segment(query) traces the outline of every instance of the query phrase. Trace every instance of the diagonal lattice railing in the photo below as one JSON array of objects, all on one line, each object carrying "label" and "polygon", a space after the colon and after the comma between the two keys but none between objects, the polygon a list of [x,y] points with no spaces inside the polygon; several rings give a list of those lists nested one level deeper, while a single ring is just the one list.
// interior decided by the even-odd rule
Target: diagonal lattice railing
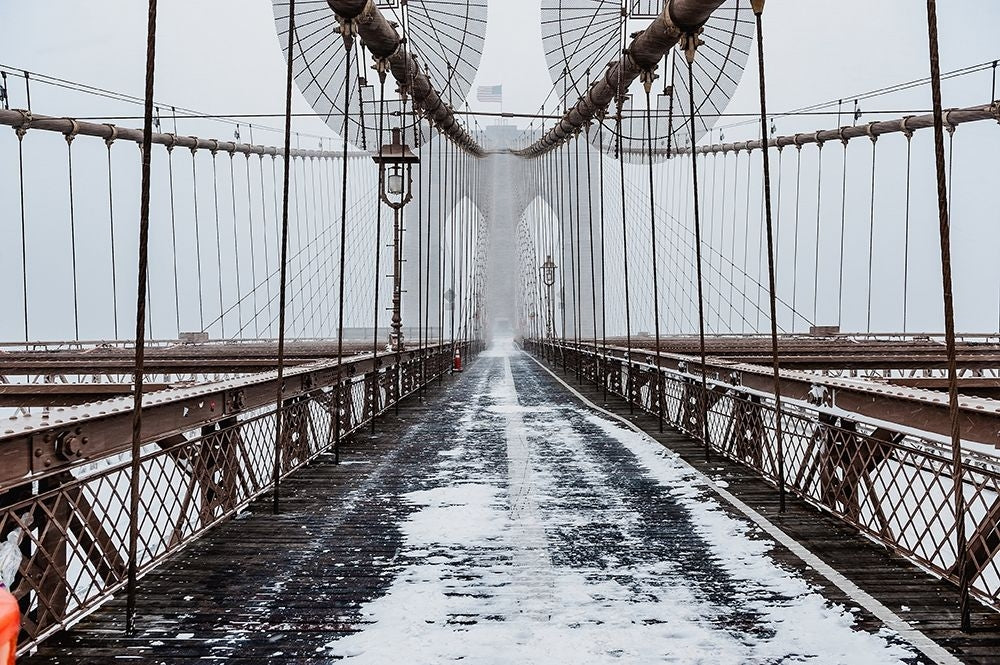
[{"label": "diagonal lattice railing", "polygon": [[[525,341],[525,347],[532,352],[565,363],[565,367],[618,396],[704,443],[705,420],[711,449],[756,471],[773,486],[780,483],[777,419],[782,423],[781,453],[783,457],[785,489],[810,504],[841,519],[921,567],[948,581],[958,583],[952,465],[949,442],[943,437],[836,408],[783,397],[780,415],[776,412],[773,394],[716,378],[709,379],[705,393],[699,375],[682,366],[682,371],[558,342]],[[973,595],[988,605],[1000,609],[1000,468],[995,457],[966,452],[961,467],[966,509],[964,518],[968,534],[968,563]]]}]

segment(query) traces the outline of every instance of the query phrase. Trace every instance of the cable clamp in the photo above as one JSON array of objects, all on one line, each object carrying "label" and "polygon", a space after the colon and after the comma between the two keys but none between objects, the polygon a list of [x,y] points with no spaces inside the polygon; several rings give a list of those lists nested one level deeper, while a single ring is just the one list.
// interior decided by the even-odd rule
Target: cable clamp
[{"label": "cable clamp", "polygon": [[913,138],[914,131],[908,127],[908,121],[914,117],[913,115],[908,115],[903,117],[900,121],[900,131],[908,141]]},{"label": "cable clamp", "polygon": [[800,138],[800,134],[797,133],[792,136],[793,143],[797,149],[797,150],[801,151],[803,145]]},{"label": "cable clamp", "polygon": [[651,93],[653,82],[660,77],[656,73],[657,65],[654,66],[641,72],[640,79],[647,95]]},{"label": "cable clamp", "polygon": [[198,137],[194,136],[187,137],[193,141],[193,145],[189,148],[193,156],[199,148],[198,145],[199,141]]},{"label": "cable clamp", "polygon": [[874,126],[878,121],[873,121],[866,124],[865,131],[872,143],[877,143],[878,136],[874,132]]},{"label": "cable clamp", "polygon": [[76,120],[71,118],[67,118],[71,125],[70,131],[66,132],[65,136],[67,144],[71,144],[79,132],[79,124]]},{"label": "cable clamp", "polygon": [[15,109],[16,112],[20,114],[21,118],[21,122],[16,126],[14,128],[18,140],[21,141],[29,129],[29,126],[33,119],[32,114],[30,110]]},{"label": "cable clamp", "polygon": [[700,37],[704,28],[700,27],[694,32],[683,33],[678,41],[677,48],[685,54],[686,60],[689,65],[693,64],[696,56],[697,48],[705,43]]},{"label": "cable clamp", "polygon": [[957,125],[951,122],[950,117],[954,109],[950,109],[945,112],[943,118],[944,126],[949,135],[953,135],[957,129]]},{"label": "cable clamp", "polygon": [[354,40],[358,35],[358,27],[356,19],[345,19],[338,15],[336,17],[339,24],[339,31],[344,41],[345,47],[349,52],[352,49]]},{"label": "cable clamp", "polygon": [[177,141],[176,134],[172,133],[168,133],[164,135],[169,137],[169,143],[166,144],[166,149],[169,155],[171,154],[175,146]]},{"label": "cable clamp", "polygon": [[821,131],[816,131],[813,136],[814,141],[817,145],[820,150],[826,142],[820,138]]},{"label": "cable clamp", "polygon": [[843,126],[839,128],[838,133],[840,140],[846,149],[848,143],[850,139],[845,136],[845,132],[847,127]]},{"label": "cable clamp", "polygon": [[109,129],[109,135],[105,139],[105,143],[108,149],[110,149],[118,137],[118,129],[116,125],[109,123],[104,123]]},{"label": "cable clamp", "polygon": [[[383,58],[373,57],[373,62],[371,69],[377,72],[381,83],[384,83],[387,75],[390,69],[390,62],[389,57]],[[396,52],[398,52],[400,47],[397,44]],[[395,55],[394,51],[393,55]]]},{"label": "cable clamp", "polygon": [[217,139],[208,139],[212,142],[212,146],[210,149],[210,153],[214,159],[218,151],[220,143]]}]

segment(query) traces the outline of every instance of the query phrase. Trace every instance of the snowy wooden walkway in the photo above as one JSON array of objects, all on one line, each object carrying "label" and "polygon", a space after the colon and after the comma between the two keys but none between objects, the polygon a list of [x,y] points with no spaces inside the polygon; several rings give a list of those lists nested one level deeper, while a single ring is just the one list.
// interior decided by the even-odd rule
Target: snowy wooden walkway
[{"label": "snowy wooden walkway", "polygon": [[[856,583],[885,605],[857,601],[813,569],[719,497],[700,473],[670,450],[572,399],[566,389],[527,355],[503,350],[486,354],[424,403],[412,402],[375,434],[354,438],[337,467],[327,458],[299,473],[287,484],[282,516],[272,516],[265,500],[141,580],[139,635],[122,637],[123,602],[114,601],[71,630],[49,640],[27,663],[189,662],[280,663],[439,663],[461,659],[473,663],[899,663],[958,662],[925,637],[932,636],[969,663],[1000,663],[1000,630],[994,614],[977,614],[978,633],[967,637],[955,632],[949,611],[954,593],[813,511],[794,504],[788,516],[772,520],[835,565],[843,564]],[[702,468],[763,513],[771,513],[774,491],[733,465],[718,462]],[[677,434],[656,435],[672,449],[697,459],[697,447]]]}]

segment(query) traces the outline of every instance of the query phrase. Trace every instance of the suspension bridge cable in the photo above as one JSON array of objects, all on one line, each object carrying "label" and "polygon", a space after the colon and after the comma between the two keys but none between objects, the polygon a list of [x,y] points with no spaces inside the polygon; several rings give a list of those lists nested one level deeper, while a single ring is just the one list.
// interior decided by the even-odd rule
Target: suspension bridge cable
[{"label": "suspension bridge cable", "polygon": [[936,0],[927,0],[928,37],[932,98],[934,110],[934,146],[941,263],[949,391],[949,406],[951,425],[952,467],[955,526],[956,569],[959,577],[959,606],[961,629],[967,633],[971,628],[969,598],[971,575],[966,535],[966,508],[963,484],[963,469],[956,352],[954,306],[952,287],[952,278],[948,184],[946,180],[943,119],[937,21]]},{"label": "suspension bridge cable", "polygon": [[[218,285],[220,310],[225,309],[225,303],[223,293],[223,283],[220,224],[218,190],[217,159],[217,150],[213,149],[211,152],[212,160],[214,211],[215,232],[218,273]],[[225,317],[220,318],[222,336],[226,338],[225,327]]]},{"label": "suspension bridge cable", "polygon": [[141,488],[139,480],[142,442],[142,402],[144,378],[145,324],[147,293],[149,225],[150,205],[154,76],[155,70],[157,0],[149,0],[148,15],[145,81],[145,114],[143,130],[141,166],[136,325],[133,388],[133,409],[131,443],[128,552],[129,556],[126,586],[126,634],[134,636],[136,617],[136,591],[139,562],[138,544],[140,527],[139,514]]},{"label": "suspension bridge cable", "polygon": [[203,278],[201,252],[201,237],[198,210],[198,193],[197,180],[196,157],[197,146],[190,149],[192,160],[193,214],[196,243],[196,254],[197,270],[200,331],[206,331],[205,321],[203,295]]},{"label": "suspension bridge cable", "polygon": [[[702,433],[706,463],[711,460],[708,420],[708,411],[710,407],[708,401],[707,368],[705,342],[705,324],[703,287],[700,212],[698,184],[697,157],[694,152],[697,143],[695,129],[696,108],[694,98],[694,78],[693,73],[694,43],[690,43],[687,59],[691,141],[692,153],[691,158],[694,230],[695,234],[699,329],[699,348],[701,365],[700,372],[701,392],[701,415]],[[696,40],[695,36],[689,36],[688,40]]]},{"label": "suspension bridge cable", "polygon": [[[765,221],[767,237],[767,253],[768,267],[773,386],[775,415],[774,422],[776,440],[777,472],[777,480],[779,488],[779,512],[784,513],[786,509],[786,488],[785,475],[782,400],[778,343],[778,333],[776,299],[776,280],[774,238],[772,231],[772,211],[769,148],[765,145],[762,149],[764,194],[765,200]],[[764,0],[753,0],[752,4],[756,20],[757,35],[761,133],[762,141],[766,141],[767,135],[766,88],[762,22]]]},{"label": "suspension bridge cable", "polygon": [[[73,155],[72,148],[75,132],[66,133],[68,176],[69,214],[71,253],[71,261],[73,300],[74,339],[80,341],[79,308],[79,299],[76,232],[75,214]],[[74,127],[77,125],[74,120]]]},{"label": "suspension bridge cable", "polygon": [[277,382],[275,416],[275,433],[273,465],[273,514],[278,515],[280,507],[280,485],[282,462],[282,445],[284,418],[284,375],[285,353],[287,286],[288,225],[291,163],[290,159],[292,126],[291,118],[293,75],[295,23],[295,0],[289,0],[289,23],[287,47],[286,89],[285,104],[286,117],[285,122],[283,162],[283,192],[281,222],[279,300],[279,319],[277,361]]},{"label": "suspension bridge cable", "polygon": [[[240,258],[239,238],[237,218],[234,155],[234,151],[227,151],[230,159],[230,188],[232,213],[234,258],[235,266],[236,297],[238,302],[242,302],[242,292]],[[237,310],[238,323],[241,339],[243,329],[242,308],[242,304]]]},{"label": "suspension bridge cable", "polygon": [[180,316],[179,275],[177,256],[177,243],[176,220],[175,198],[173,164],[173,154],[174,144],[166,146],[167,154],[168,184],[170,217],[172,266],[174,293],[176,331],[179,339],[181,330]]},{"label": "suspension bridge cable", "polygon": [[20,207],[20,233],[21,255],[22,290],[24,337],[26,343],[30,341],[29,330],[27,264],[26,206],[25,202],[23,140],[27,129],[23,125],[16,130],[18,145],[19,198]]},{"label": "suspension bridge cable", "polygon": [[599,200],[599,213],[601,276],[601,324],[602,352],[599,356],[601,365],[599,370],[603,393],[603,399],[607,400],[607,385],[605,361],[607,350],[606,301],[606,243],[605,234],[604,149],[603,135],[604,123],[604,112],[602,111],[598,119],[598,141],[600,148],[598,159],[599,168],[598,173],[599,190],[598,194]]},{"label": "suspension bridge cable", "polygon": [[[349,161],[348,157],[349,145],[349,116],[351,89],[350,76],[354,42],[353,26],[346,22],[340,27],[344,30],[345,56],[345,72],[343,130],[342,199],[340,233],[340,256],[338,294],[337,380],[335,395],[336,404],[334,458],[335,464],[340,464],[340,448],[342,436],[342,421],[344,397],[343,356],[345,269],[346,244]],[[348,383],[347,390],[351,389]]]},{"label": "suspension bridge cable", "polygon": [[[597,322],[597,297],[594,237],[593,189],[591,157],[590,122],[585,127],[586,170],[587,180],[588,207],[590,262],[590,283],[594,347],[596,352],[598,347]],[[595,386],[600,380],[598,366],[595,360],[594,371]]]},{"label": "suspension bridge cable", "polygon": [[868,243],[867,304],[867,312],[866,331],[871,332],[872,298],[873,286],[874,232],[875,220],[876,180],[877,137],[872,136],[870,197],[870,207]]},{"label": "suspension bridge cable", "polygon": [[663,384],[661,368],[661,341],[658,274],[657,266],[656,235],[656,218],[653,151],[654,141],[652,126],[651,103],[651,89],[654,75],[651,70],[643,74],[646,100],[646,127],[648,154],[649,211],[652,283],[652,295],[656,366],[656,386],[655,390],[659,431],[663,433],[664,425],[664,413]]},{"label": "suspension bridge cable", "polygon": [[[380,83],[379,112],[377,138],[379,167],[377,188],[375,194],[376,219],[374,279],[373,314],[373,367],[377,370],[379,366],[378,355],[379,340],[380,284],[384,277],[381,273],[381,244],[382,210],[381,193],[384,186],[384,173],[383,156],[385,107],[386,73],[382,65],[377,64]],[[373,397],[371,430],[374,435],[376,429],[376,419],[374,415],[380,412],[380,390],[376,388],[373,392]]]},{"label": "suspension bridge cable", "polygon": [[848,140],[841,138],[843,149],[843,160],[841,198],[841,212],[838,267],[839,274],[838,281],[838,290],[837,323],[838,327],[842,325],[843,305],[843,293],[845,246],[846,208],[847,180],[848,164]]},{"label": "suspension bridge cable", "polygon": [[114,338],[120,339],[118,323],[119,323],[117,290],[117,263],[113,184],[112,147],[118,130],[112,128],[112,135],[105,141],[107,154],[108,196],[110,251],[113,320]]},{"label": "suspension bridge cable", "polygon": [[822,208],[822,184],[823,150],[824,142],[817,142],[818,156],[817,181],[815,240],[814,255],[813,286],[813,321],[818,323],[818,295],[819,273],[820,243]]}]

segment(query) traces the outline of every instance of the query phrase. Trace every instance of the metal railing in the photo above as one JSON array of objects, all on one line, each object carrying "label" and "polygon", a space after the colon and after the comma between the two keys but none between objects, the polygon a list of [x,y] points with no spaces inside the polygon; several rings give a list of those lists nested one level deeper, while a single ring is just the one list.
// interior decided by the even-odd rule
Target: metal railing
[{"label": "metal railing", "polygon": [[[15,480],[0,481],[0,540],[15,532],[24,556],[12,592],[20,602],[23,618],[20,653],[28,650],[53,633],[76,622],[108,599],[125,584],[128,566],[129,497],[134,486],[140,494],[138,521],[139,542],[137,564],[142,575],[224,520],[229,519],[273,487],[277,409],[271,404],[245,408],[217,408],[218,416],[187,432],[161,435],[145,432],[138,480],[131,477],[131,455],[108,444],[102,454],[54,470],[28,474]],[[281,408],[284,421],[280,449],[281,477],[288,476],[319,456],[333,450],[337,439],[344,439],[448,371],[456,347],[465,355],[480,351],[477,341],[412,351],[383,357],[380,366],[372,366],[371,360],[344,362],[340,379],[287,391]],[[8,447],[19,442],[0,440],[0,458]],[[100,436],[100,429],[89,429],[90,437]]]},{"label": "metal railing", "polygon": [[[948,438],[829,406],[796,399],[782,398],[780,414],[776,412],[774,395],[709,376],[706,390],[702,389],[701,374],[682,365],[679,371],[561,342],[525,340],[524,348],[580,374],[581,380],[592,382],[703,443],[706,431],[710,450],[751,468],[776,487],[782,482],[778,458],[783,457],[785,489],[808,503],[847,522],[868,536],[933,574],[958,584],[960,576],[955,540],[956,515],[950,443]],[[966,559],[972,594],[994,609],[1000,609],[1000,456],[964,450],[961,481],[966,503],[965,523],[968,535]],[[783,434],[779,445],[775,429],[780,417]]]}]

